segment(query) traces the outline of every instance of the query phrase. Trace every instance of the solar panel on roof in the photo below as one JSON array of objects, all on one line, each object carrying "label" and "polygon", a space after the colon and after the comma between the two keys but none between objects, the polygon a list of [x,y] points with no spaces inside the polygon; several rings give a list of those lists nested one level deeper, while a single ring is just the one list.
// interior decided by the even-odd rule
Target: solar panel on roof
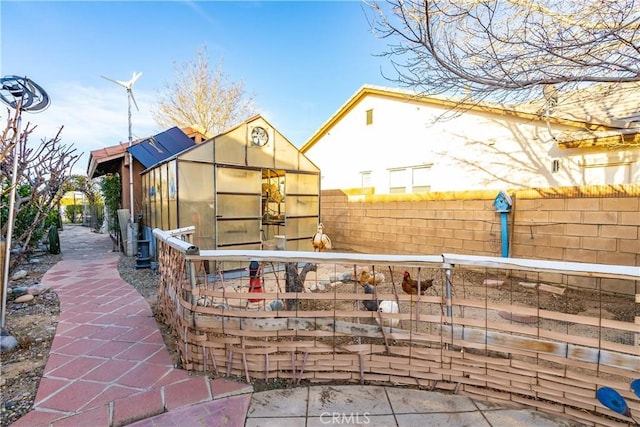
[{"label": "solar panel on roof", "polygon": [[150,137],[137,144],[127,148],[134,158],[140,162],[146,169],[182,151],[195,145],[195,144],[180,128],[174,127]]}]

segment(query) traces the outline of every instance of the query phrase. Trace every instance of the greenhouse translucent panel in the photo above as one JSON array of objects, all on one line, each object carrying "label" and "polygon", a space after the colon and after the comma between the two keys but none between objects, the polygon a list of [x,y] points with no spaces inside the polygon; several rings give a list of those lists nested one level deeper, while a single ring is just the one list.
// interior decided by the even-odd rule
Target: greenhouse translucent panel
[{"label": "greenhouse translucent panel", "polygon": [[149,213],[150,209],[149,208],[149,184],[148,173],[141,176],[142,205],[143,219],[143,226],[151,227],[150,220]]},{"label": "greenhouse translucent panel", "polygon": [[195,163],[179,161],[177,175],[177,196],[179,204],[179,214],[178,227],[195,226],[194,243],[197,247],[213,249],[215,247],[210,243],[215,241],[215,209],[213,183],[213,165],[200,163]]},{"label": "greenhouse translucent panel", "polygon": [[288,239],[307,238],[311,239],[317,230],[318,222],[318,217],[313,217],[309,218],[287,218],[285,237]]},{"label": "greenhouse translucent panel", "polygon": [[217,222],[218,228],[217,240],[218,246],[233,244],[244,244],[260,242],[260,221],[251,219],[249,220],[241,220],[219,221]]},{"label": "greenhouse translucent panel", "polygon": [[147,178],[148,204],[147,202],[148,210],[147,223],[152,229],[156,228],[155,215],[155,190],[154,183],[153,179],[154,175],[153,171],[146,174]]},{"label": "greenhouse translucent panel", "polygon": [[171,229],[169,222],[169,207],[168,203],[169,191],[167,173],[167,164],[159,166],[160,172],[160,178],[161,200],[161,227],[163,230],[167,230]]},{"label": "greenhouse translucent panel", "polygon": [[206,236],[198,235],[194,235],[193,238],[193,243],[200,249],[216,249],[215,236],[213,235]]},{"label": "greenhouse translucent panel", "polygon": [[319,195],[319,175],[313,174],[308,174],[286,173],[286,195],[294,194],[298,194]]},{"label": "greenhouse translucent panel", "polygon": [[202,143],[190,149],[183,152],[178,156],[180,161],[193,161],[206,162],[213,163],[213,140],[202,142]]},{"label": "greenhouse translucent panel", "polygon": [[298,157],[299,153],[298,149],[290,143],[284,139],[277,141],[275,152],[275,162],[274,167],[280,169],[295,170],[299,169],[298,161]]},{"label": "greenhouse translucent panel", "polygon": [[158,168],[153,170],[153,192],[155,212],[154,219],[155,228],[162,228],[161,213],[161,194],[160,173]]},{"label": "greenhouse translucent panel", "polygon": [[177,207],[177,200],[173,199],[175,200],[170,200],[168,201],[169,223],[169,229],[174,229],[178,228]]},{"label": "greenhouse translucent panel", "polygon": [[294,196],[288,195],[286,201],[287,217],[310,216],[317,216],[319,212],[319,200],[318,196]]},{"label": "greenhouse translucent panel", "polygon": [[286,249],[292,251],[308,251],[313,252],[313,247],[311,243],[311,238],[305,239],[299,240],[299,239],[287,241],[286,245]]},{"label": "greenhouse translucent panel", "polygon": [[319,172],[320,172],[320,169],[309,159],[301,153],[299,153],[299,165],[298,170],[302,171]]},{"label": "greenhouse translucent panel", "polygon": [[178,228],[177,207],[177,192],[176,169],[176,160],[167,163],[168,179],[168,191],[169,199],[168,203],[169,209],[169,228],[174,229]]},{"label": "greenhouse translucent panel", "polygon": [[231,134],[218,137],[215,140],[215,163],[222,163],[240,165],[245,165],[246,147],[246,137],[241,135],[245,135],[247,131],[243,132],[239,129],[238,131]]},{"label": "greenhouse translucent panel", "polygon": [[247,147],[247,164],[253,167],[272,168],[274,167],[274,150],[273,133],[268,130],[269,142],[263,146],[256,146],[249,144]]},{"label": "greenhouse translucent panel", "polygon": [[261,200],[260,195],[236,195],[218,194],[217,201],[218,212],[217,214],[219,219],[234,218],[243,218],[252,217],[256,218],[260,217],[261,209]]},{"label": "greenhouse translucent panel", "polygon": [[[213,263],[214,268],[210,271],[221,271],[225,272],[227,271],[245,269],[249,266],[249,262],[235,261],[218,261]],[[235,245],[223,248],[220,248],[220,250],[260,250],[260,244],[250,244],[248,245]]]},{"label": "greenhouse translucent panel", "polygon": [[255,170],[234,168],[218,167],[216,169],[216,190],[223,193],[227,192],[240,193],[248,193],[261,194],[262,183],[261,170]]}]

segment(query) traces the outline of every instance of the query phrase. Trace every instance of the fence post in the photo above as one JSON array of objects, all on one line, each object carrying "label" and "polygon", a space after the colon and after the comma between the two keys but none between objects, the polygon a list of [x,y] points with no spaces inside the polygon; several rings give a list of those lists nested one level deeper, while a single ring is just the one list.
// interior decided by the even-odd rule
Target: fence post
[{"label": "fence post", "polygon": [[187,260],[186,265],[189,282],[189,289],[187,292],[187,296],[191,303],[195,305],[197,304],[197,300],[198,296],[194,295],[193,291],[197,286],[197,275],[195,263],[191,260]]},{"label": "fence post", "polygon": [[446,312],[446,316],[449,318],[448,321],[451,325],[452,322],[452,318],[451,320],[452,314],[452,283],[451,279],[452,265],[446,262],[443,266],[445,270],[445,296]]}]

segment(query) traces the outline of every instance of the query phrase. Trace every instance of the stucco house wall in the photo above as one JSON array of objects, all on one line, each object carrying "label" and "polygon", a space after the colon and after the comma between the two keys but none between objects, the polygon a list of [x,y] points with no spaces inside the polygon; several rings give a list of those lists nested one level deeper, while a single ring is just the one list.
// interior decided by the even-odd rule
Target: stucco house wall
[{"label": "stucco house wall", "polygon": [[301,149],[322,171],[322,189],[372,188],[376,194],[516,188],[616,184],[627,184],[640,181],[640,152],[639,148],[605,149],[577,147],[567,149],[560,139],[569,132],[587,129],[596,131],[606,129],[603,125],[585,123],[574,120],[545,119],[543,115],[510,110],[495,106],[469,106],[465,111],[451,112],[451,103],[443,99],[414,96],[400,90],[363,86]]}]

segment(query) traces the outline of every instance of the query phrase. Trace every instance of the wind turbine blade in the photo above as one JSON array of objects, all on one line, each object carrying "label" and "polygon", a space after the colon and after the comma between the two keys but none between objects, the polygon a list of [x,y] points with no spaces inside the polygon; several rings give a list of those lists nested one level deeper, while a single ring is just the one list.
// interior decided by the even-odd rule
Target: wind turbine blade
[{"label": "wind turbine blade", "polygon": [[126,84],[123,82],[116,80],[103,76],[100,76],[103,78],[107,80],[122,86],[125,87],[126,87]]},{"label": "wind turbine blade", "polygon": [[137,73],[135,72],[134,71],[131,81],[128,83],[132,86],[142,74],[142,72]]},{"label": "wind turbine blade", "polygon": [[131,89],[128,90],[128,91],[131,98],[132,99],[135,106],[138,111],[139,111],[139,108],[137,104],[134,95],[133,97],[133,93]]}]

